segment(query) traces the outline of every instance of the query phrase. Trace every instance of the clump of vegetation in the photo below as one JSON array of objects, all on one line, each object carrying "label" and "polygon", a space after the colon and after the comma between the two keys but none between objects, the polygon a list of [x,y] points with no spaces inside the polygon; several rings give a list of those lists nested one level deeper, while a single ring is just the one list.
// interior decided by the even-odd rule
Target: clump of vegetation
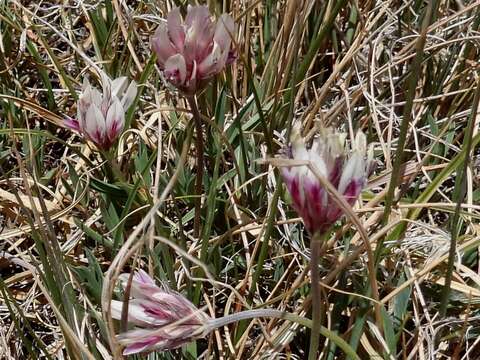
[{"label": "clump of vegetation", "polygon": [[7,359],[120,359],[127,355],[134,359],[477,359],[480,352],[480,279],[478,110],[480,97],[478,64],[480,13],[479,3],[458,1],[252,1],[119,1],[115,0],[38,2],[10,0],[0,2],[0,355]]}]

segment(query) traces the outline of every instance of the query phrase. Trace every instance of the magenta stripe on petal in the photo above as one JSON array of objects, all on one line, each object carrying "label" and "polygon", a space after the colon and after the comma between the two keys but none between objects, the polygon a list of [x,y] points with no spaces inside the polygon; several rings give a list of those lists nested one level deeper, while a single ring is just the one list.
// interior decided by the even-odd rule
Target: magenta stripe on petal
[{"label": "magenta stripe on petal", "polygon": [[347,186],[344,193],[344,196],[347,202],[351,205],[353,205],[357,199],[362,189],[363,181],[357,179],[353,179]]},{"label": "magenta stripe on petal", "polygon": [[79,126],[79,122],[75,119],[71,118],[68,118],[64,119],[64,125],[74,130],[79,131],[80,131]]},{"label": "magenta stripe on petal", "polygon": [[337,205],[333,203],[333,199],[332,202],[329,207],[328,210],[327,216],[326,217],[328,222],[331,224],[335,223],[340,217],[341,216],[343,212]]},{"label": "magenta stripe on petal", "polygon": [[160,320],[172,320],[173,317],[171,313],[165,309],[165,306],[163,306],[163,309],[161,304],[156,304],[153,302],[149,302],[145,301],[140,304],[146,313]]},{"label": "magenta stripe on petal", "polygon": [[335,159],[335,161],[334,166],[329,175],[329,180],[333,186],[337,188],[339,184],[341,176],[341,173],[344,161],[344,156],[340,156]]},{"label": "magenta stripe on petal", "polygon": [[[206,326],[209,316],[197,308],[187,299],[180,294],[169,289],[156,286],[154,281],[144,270],[135,273],[132,280],[130,295],[133,299],[128,310],[128,322],[137,328],[118,335],[119,342],[126,347],[123,354],[127,355],[144,352],[169,350],[206,335]],[[112,299],[112,316],[117,319],[121,316],[122,302]],[[119,277],[123,284],[130,278],[131,274],[125,273]]]},{"label": "magenta stripe on petal", "polygon": [[123,352],[123,355],[129,355],[145,351],[154,346],[160,341],[162,340],[162,337],[158,336],[151,336],[126,347]]},{"label": "magenta stripe on petal", "polygon": [[[350,152],[345,149],[346,134],[339,133],[329,128],[322,129],[318,137],[314,138],[311,142],[303,137],[301,124],[297,123],[293,128],[290,138],[291,144],[280,151],[279,155],[285,159],[291,159],[310,162],[319,169],[322,174],[331,184],[338,191],[343,195],[350,206],[354,204],[366,182],[366,176],[365,172],[370,156],[366,158],[366,140],[364,135],[359,131]],[[318,232],[324,232],[340,218],[344,211],[327,192],[321,183],[307,166],[281,168],[281,173],[290,192],[294,208],[303,219],[307,230],[312,234]]]},{"label": "magenta stripe on petal", "polygon": [[134,273],[133,280],[134,280],[140,283],[150,285],[156,286],[155,282],[154,281],[145,271],[141,269]]},{"label": "magenta stripe on petal", "polygon": [[295,175],[287,185],[291,194],[293,200],[295,204],[299,209],[303,208],[303,202],[302,197],[300,191],[299,177]]},{"label": "magenta stripe on petal", "polygon": [[326,211],[328,211],[328,204],[327,202],[328,198],[324,188],[320,184],[319,182],[308,179],[309,180],[305,180],[306,203],[305,207],[308,212],[312,222],[313,229],[309,229],[310,231],[314,231],[326,226],[330,225],[327,220],[326,215]]}]

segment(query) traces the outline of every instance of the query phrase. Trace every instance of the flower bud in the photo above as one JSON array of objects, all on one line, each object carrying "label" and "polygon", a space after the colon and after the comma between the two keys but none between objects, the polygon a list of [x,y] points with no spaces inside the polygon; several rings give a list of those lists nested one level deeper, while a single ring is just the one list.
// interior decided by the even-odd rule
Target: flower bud
[{"label": "flower bud", "polygon": [[168,15],[166,21],[160,24],[151,40],[153,50],[157,55],[158,64],[167,81],[184,93],[190,95],[194,94],[205,86],[208,80],[220,72],[235,60],[235,52],[232,47],[231,39],[235,29],[234,22],[230,15],[223,14],[216,23],[211,20],[209,11],[207,6],[192,6],[188,5],[186,18],[183,22],[179,8],[174,8]]},{"label": "flower bud", "polygon": [[[363,188],[366,184],[371,161],[371,152],[367,160],[367,148],[365,135],[359,131],[352,143],[351,152],[345,149],[346,134],[338,133],[328,128],[321,131],[318,137],[314,139],[311,147],[307,147],[305,139],[301,137],[299,127],[295,126],[292,132],[291,144],[284,152],[284,157],[300,161],[309,161],[320,173],[324,178],[328,180],[350,205],[354,204]],[[317,232],[325,233],[339,218],[344,213],[307,165],[282,167],[281,173],[292,198],[294,208],[302,218],[307,229],[312,234]]]},{"label": "flower bud", "polygon": [[[140,270],[133,275],[130,290],[131,299],[129,301],[127,318],[129,323],[137,327],[118,336],[118,340],[125,348],[123,354],[127,355],[141,352],[162,351],[174,349],[198,338],[204,337],[209,331],[208,326],[209,316],[197,308],[188,300],[180,294],[168,289],[158,287],[145,271]],[[122,301],[112,300],[111,306],[112,318],[121,319],[123,305]],[[124,284],[128,281],[130,274],[121,274],[120,279]]]},{"label": "flower bud", "polygon": [[125,118],[125,113],[133,102],[137,92],[137,85],[133,80],[127,88],[127,78],[123,76],[112,81],[104,75],[102,81],[103,93],[92,87],[85,77],[82,91],[77,102],[77,118],[64,120],[66,126],[79,132],[87,139],[93,142],[99,148],[103,150],[108,150],[123,130]]}]

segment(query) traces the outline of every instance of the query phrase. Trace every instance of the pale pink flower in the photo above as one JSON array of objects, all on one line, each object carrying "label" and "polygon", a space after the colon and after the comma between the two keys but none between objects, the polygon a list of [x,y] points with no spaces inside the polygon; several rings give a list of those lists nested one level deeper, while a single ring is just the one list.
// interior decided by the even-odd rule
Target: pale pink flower
[{"label": "pale pink flower", "polygon": [[235,28],[233,19],[227,14],[222,14],[218,21],[213,22],[207,6],[192,6],[188,5],[186,18],[183,22],[179,8],[175,8],[169,13],[165,22],[161,22],[151,40],[153,49],[157,55],[158,64],[167,81],[186,94],[193,94],[205,86],[208,79],[221,72],[225,66],[234,61],[236,56],[231,41]]},{"label": "pale pink flower", "polygon": [[[318,137],[314,139],[311,147],[307,147],[305,139],[301,137],[299,127],[294,127],[291,139],[291,145],[284,151],[283,155],[290,159],[310,162],[324,178],[328,180],[350,205],[353,205],[366,184],[372,156],[370,151],[367,159],[367,152],[366,137],[362,132],[358,132],[352,143],[351,152],[345,149],[346,134],[338,133],[328,128],[321,131]],[[343,212],[307,165],[282,167],[281,173],[292,198],[294,208],[302,218],[307,229],[312,234],[318,232],[323,233],[340,218]]]},{"label": "pale pink flower", "polygon": [[102,82],[103,94],[90,85],[89,81],[85,77],[82,91],[77,102],[77,119],[65,119],[65,125],[79,132],[87,139],[93,142],[99,148],[103,150],[108,150],[123,130],[126,112],[134,100],[137,92],[137,84],[133,81],[128,85],[127,77],[121,77],[112,81],[104,75]]},{"label": "pale pink flower", "polygon": [[[210,331],[208,327],[209,316],[197,308],[188,300],[180,294],[171,290],[156,286],[154,280],[145,272],[141,270],[133,275],[130,291],[131,298],[128,304],[128,323],[138,327],[117,336],[121,345],[125,346],[123,354],[127,355],[141,352],[164,351],[176,348],[196,339],[203,337]],[[112,300],[111,306],[112,318],[121,319],[123,301]],[[119,279],[125,284],[131,274],[122,274]]]}]

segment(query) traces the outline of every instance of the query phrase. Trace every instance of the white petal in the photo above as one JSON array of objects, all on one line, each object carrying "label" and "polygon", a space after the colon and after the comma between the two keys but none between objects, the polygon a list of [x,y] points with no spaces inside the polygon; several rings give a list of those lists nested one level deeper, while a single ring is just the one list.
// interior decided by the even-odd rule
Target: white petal
[{"label": "white petal", "polygon": [[123,306],[123,302],[115,300],[112,300],[111,303],[111,317],[114,319],[120,320],[121,318],[122,310]]},{"label": "white petal", "polygon": [[156,286],[154,279],[151,278],[148,273],[141,269],[134,274],[133,279],[138,282],[144,284]]},{"label": "white petal", "polygon": [[111,91],[113,96],[118,96],[123,93],[123,92],[127,86],[128,82],[128,80],[126,76],[122,76],[113,80],[111,84]]},{"label": "white petal", "polygon": [[366,154],[367,148],[366,137],[363,132],[359,131],[356,135],[353,143],[352,150],[357,151],[362,155],[364,156]]},{"label": "white petal", "polygon": [[343,194],[345,192],[346,188],[350,182],[354,179],[359,179],[365,176],[365,166],[364,161],[362,156],[357,153],[353,153],[343,169],[338,188],[339,193]]},{"label": "white petal", "polygon": [[176,86],[183,85],[185,82],[187,74],[187,70],[185,60],[181,54],[177,54],[167,59],[165,66],[164,74],[169,82]]},{"label": "white petal", "polygon": [[80,103],[77,103],[77,119],[79,127],[79,131],[82,132],[84,132],[85,126],[86,110],[84,113],[81,108]]},{"label": "white petal", "polygon": [[137,85],[135,81],[132,81],[128,87],[125,93],[122,98],[121,102],[123,107],[126,112],[133,102],[137,94]]},{"label": "white petal", "polygon": [[225,65],[226,60],[226,56],[222,52],[222,50],[218,44],[215,41],[213,48],[210,54],[199,64],[198,69],[198,77],[201,79],[205,79],[221,71]]},{"label": "white petal", "polygon": [[183,50],[184,43],[185,39],[185,33],[179,8],[176,7],[170,11],[167,17],[167,23],[168,33],[169,37],[176,48],[179,51]]},{"label": "white petal", "polygon": [[217,21],[214,37],[214,41],[219,44],[222,50],[230,50],[231,38],[234,34],[235,27],[233,18],[227,14],[222,14],[220,18]]},{"label": "white petal", "polygon": [[[326,161],[314,151],[310,151],[309,154],[309,160],[312,165],[316,168],[323,177],[328,178],[328,170]],[[317,176],[315,174],[311,174],[314,179],[317,179]]]},{"label": "white petal", "polygon": [[124,109],[119,100],[116,97],[108,110],[106,118],[106,130],[108,138],[113,141],[123,129],[125,118]]},{"label": "white petal", "polygon": [[157,60],[161,69],[163,69],[164,65],[168,58],[174,55],[177,51],[171,43],[168,34],[168,29],[166,23],[160,23],[155,33],[151,39],[151,44],[153,49],[157,56]]},{"label": "white petal", "polygon": [[103,97],[102,101],[105,102],[110,100],[112,93],[112,82],[110,78],[104,73],[101,74],[102,83]]},{"label": "white petal", "polygon": [[103,97],[101,93],[95,88],[91,88],[91,102],[97,106],[100,110],[103,101]]},{"label": "white petal", "polygon": [[89,108],[86,114],[85,125],[85,130],[89,138],[97,144],[101,146],[103,142],[105,134],[106,127],[105,122],[103,115],[99,109],[94,103]]},{"label": "white petal", "polygon": [[[160,319],[148,314],[145,310],[141,305],[141,300],[130,300],[128,306],[128,322],[138,326],[159,326],[168,323],[168,320]],[[111,305],[111,315],[113,319],[121,320],[122,313],[123,307],[124,302],[120,301],[112,300]]]}]

